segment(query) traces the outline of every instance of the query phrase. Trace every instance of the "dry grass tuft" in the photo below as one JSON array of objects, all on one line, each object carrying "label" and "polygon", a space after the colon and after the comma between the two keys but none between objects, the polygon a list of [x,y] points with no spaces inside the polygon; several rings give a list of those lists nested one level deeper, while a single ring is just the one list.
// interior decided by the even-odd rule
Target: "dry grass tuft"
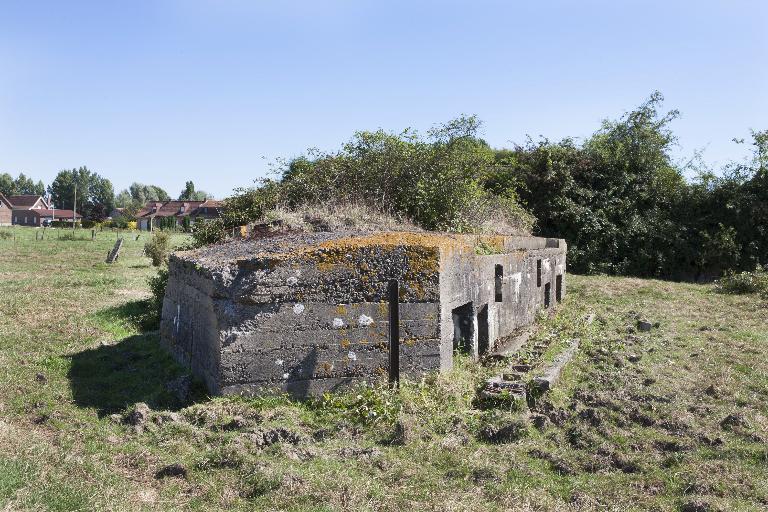
[{"label": "dry grass tuft", "polygon": [[304,232],[332,232],[341,231],[364,232],[372,232],[393,230],[402,231],[423,231],[409,220],[404,218],[393,216],[385,212],[361,204],[347,203],[336,203],[338,204],[307,205],[292,209],[281,207],[272,210],[265,215],[263,222],[271,225],[280,230]]}]

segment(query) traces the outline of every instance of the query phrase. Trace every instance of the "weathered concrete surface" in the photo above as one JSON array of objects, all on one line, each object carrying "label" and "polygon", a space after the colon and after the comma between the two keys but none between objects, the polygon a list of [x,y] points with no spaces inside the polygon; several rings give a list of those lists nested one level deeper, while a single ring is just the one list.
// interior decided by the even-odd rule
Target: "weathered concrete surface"
[{"label": "weathered concrete surface", "polygon": [[234,242],[173,255],[169,263],[170,276],[163,305],[161,338],[178,360],[204,379],[212,394],[286,392],[299,396],[322,393],[356,381],[372,381],[386,378],[388,365],[389,308],[387,287],[390,280],[397,280],[400,291],[400,374],[407,378],[418,378],[427,372],[451,368],[455,348],[465,350],[477,357],[493,349],[496,340],[533,321],[537,309],[560,299],[565,295],[565,243],[561,240],[526,237],[489,237],[482,242],[499,254],[477,255],[477,236],[390,232],[358,236],[347,233],[288,234],[264,239]]},{"label": "weathered concrete surface", "polygon": [[550,390],[559,379],[563,370],[567,364],[575,355],[579,347],[579,340],[572,340],[567,348],[560,353],[554,360],[543,369],[542,373],[534,378],[531,385],[539,392],[544,392]]}]

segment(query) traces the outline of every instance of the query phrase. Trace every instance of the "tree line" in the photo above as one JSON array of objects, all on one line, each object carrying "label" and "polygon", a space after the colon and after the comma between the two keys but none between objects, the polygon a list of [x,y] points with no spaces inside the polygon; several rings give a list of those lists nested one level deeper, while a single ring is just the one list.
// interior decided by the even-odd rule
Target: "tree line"
[{"label": "tree line", "polygon": [[[0,173],[0,192],[7,197],[15,195],[31,195],[48,196],[51,203],[60,209],[73,209],[77,199],[77,210],[85,219],[98,221],[107,217],[116,208],[123,208],[126,216],[131,217],[150,201],[167,201],[171,199],[170,195],[159,186],[136,183],[116,194],[110,180],[83,166],[78,168],[59,171],[52,183],[46,187],[42,181],[35,182],[21,172],[16,178],[7,173]],[[177,200],[204,200],[211,196],[204,191],[195,189],[194,181],[187,181]]]},{"label": "tree line", "polygon": [[768,263],[768,131],[752,131],[752,140],[735,142],[750,145],[752,156],[743,162],[732,162],[715,172],[698,157],[683,165],[675,162],[671,153],[676,141],[671,125],[680,112],[663,110],[663,96],[657,91],[638,107],[616,119],[604,121],[597,131],[581,142],[571,137],[557,141],[541,138],[507,148],[493,148],[479,136],[480,122],[474,117],[462,117],[432,129],[424,136],[409,129],[397,134],[381,131],[355,133],[351,140],[335,152],[312,151],[300,158],[278,162],[275,175],[226,199],[224,219],[197,235],[201,242],[221,240],[228,227],[267,218],[273,209],[342,202],[362,204],[398,216],[406,216],[426,229],[468,232],[487,231],[513,233],[528,231],[540,236],[565,238],[569,245],[569,267],[573,272],[621,274],[678,279],[709,279],[727,270],[750,270]]}]

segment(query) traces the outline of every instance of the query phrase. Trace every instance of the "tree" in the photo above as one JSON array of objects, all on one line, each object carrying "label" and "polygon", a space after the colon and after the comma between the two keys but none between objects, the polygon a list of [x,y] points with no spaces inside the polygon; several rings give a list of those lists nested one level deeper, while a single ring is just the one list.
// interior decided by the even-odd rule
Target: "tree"
[{"label": "tree", "polygon": [[10,174],[6,173],[2,173],[0,176],[0,193],[6,196],[10,196],[16,193],[15,183],[13,178]]},{"label": "tree", "polygon": [[35,182],[21,172],[15,180],[10,174],[4,173],[0,175],[0,193],[7,196],[16,195],[41,195],[45,194],[45,187],[42,181]]},{"label": "tree", "polygon": [[554,143],[546,139],[535,142],[531,140],[513,150],[496,152],[497,167],[488,175],[484,186],[497,194],[510,188],[519,195],[524,204],[537,219],[536,232],[541,236],[565,238],[569,245],[569,267],[577,272],[598,272],[669,276],[687,267],[688,251],[679,232],[679,215],[671,214],[679,206],[687,185],[680,170],[671,163],[670,150],[676,140],[668,126],[678,115],[677,111],[661,112],[663,96],[655,92],[648,100],[619,119],[603,121],[602,128],[580,145],[570,138]]},{"label": "tree", "polygon": [[150,201],[166,201],[170,200],[170,197],[165,190],[157,186],[151,185],[147,185],[134,182],[129,188],[130,194],[136,204],[143,206]]},{"label": "tree", "polygon": [[114,191],[111,182],[94,172],[90,171],[85,166],[77,169],[59,171],[53,183],[47,188],[53,202],[58,208],[73,209],[75,197],[75,189],[77,194],[77,212],[83,215],[86,219],[97,220],[105,218],[114,207]]},{"label": "tree", "polygon": [[15,183],[16,194],[29,195],[43,195],[45,192],[45,187],[41,180],[36,183],[30,178],[29,178],[22,173],[17,177]]},{"label": "tree", "polygon": [[184,189],[179,196],[179,200],[184,201],[203,201],[207,199],[208,195],[207,193],[201,190],[196,192],[194,183],[191,181],[187,181]]},{"label": "tree", "polygon": [[133,204],[133,198],[130,193],[128,189],[125,189],[115,196],[115,206],[118,208],[130,208]]}]

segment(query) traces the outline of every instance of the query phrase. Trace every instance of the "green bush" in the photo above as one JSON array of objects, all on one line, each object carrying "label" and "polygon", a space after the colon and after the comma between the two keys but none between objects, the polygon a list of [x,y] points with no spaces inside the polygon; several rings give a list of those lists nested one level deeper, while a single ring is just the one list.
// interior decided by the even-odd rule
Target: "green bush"
[{"label": "green bush", "polygon": [[327,412],[341,415],[351,422],[367,425],[384,424],[391,424],[395,422],[402,408],[402,399],[396,390],[385,385],[377,386],[370,386],[363,384],[358,387],[357,392],[341,393],[328,393],[324,394],[320,403],[321,409]]},{"label": "green bush", "polygon": [[225,240],[228,236],[228,232],[222,219],[216,219],[212,220],[198,221],[192,227],[192,236],[194,240],[194,245],[197,247],[219,243]]},{"label": "green bush", "polygon": [[158,270],[157,274],[149,277],[147,281],[150,289],[151,295],[150,301],[152,310],[156,312],[157,316],[157,322],[161,318],[163,302],[167,285],[169,274],[167,266],[163,265]]},{"label": "green bush", "polygon": [[152,265],[158,267],[167,262],[168,256],[170,252],[170,235],[168,232],[160,231],[154,231],[149,241],[146,242],[144,248],[145,254],[152,259]]},{"label": "green bush", "polygon": [[462,117],[429,131],[425,138],[409,129],[397,134],[382,131],[356,133],[350,141],[334,154],[311,151],[309,155],[292,160],[281,167],[278,180],[265,180],[256,188],[241,190],[225,202],[224,222],[227,228],[262,219],[266,213],[279,207],[290,210],[310,205],[335,204],[357,204],[396,217],[409,218],[424,229],[466,232],[490,231],[514,234],[528,233],[532,225],[532,219],[518,203],[516,194],[512,189],[496,195],[483,188],[480,180],[493,161],[494,153],[487,143],[478,137],[479,123],[475,117]]},{"label": "green bush", "polygon": [[4,231],[0,231],[0,239],[9,239],[13,238],[13,234],[11,231],[7,231],[3,230]]},{"label": "green bush", "polygon": [[[575,273],[605,273],[699,280],[713,279],[729,269],[752,270],[756,264],[768,265],[768,132],[753,132],[754,158],[738,164],[728,164],[717,177],[695,158],[683,168],[671,156],[677,141],[669,126],[678,116],[678,111],[663,112],[663,97],[655,92],[645,103],[616,120],[606,120],[600,130],[580,144],[569,138],[556,143],[545,139],[495,153],[495,165],[486,173],[483,186],[496,195],[509,191],[518,194],[522,203],[538,219],[534,233],[540,236],[564,238],[568,241],[568,267]],[[684,177],[684,172],[698,175],[690,183]]]},{"label": "green bush", "polygon": [[475,117],[462,117],[429,131],[424,137],[409,129],[399,133],[360,131],[336,152],[309,151],[305,156],[277,164],[277,178],[262,181],[254,188],[242,189],[225,201],[222,224],[213,224],[194,235],[199,244],[221,242],[235,227],[252,222],[263,222],[274,212],[307,220],[301,212],[320,206],[358,205],[391,217],[408,219],[426,230],[511,234],[524,234],[567,239],[569,269],[576,273],[624,274],[701,281],[712,280],[728,270],[749,271],[768,261],[768,131],[752,131],[752,155],[740,163],[729,163],[718,173],[711,172],[696,156],[683,166],[672,155],[677,142],[671,126],[680,113],[663,109],[663,97],[657,91],[639,106],[617,119],[606,120],[596,132],[581,142],[568,138],[555,143],[544,138],[507,149],[493,149],[479,137],[479,123]]},{"label": "green bush", "polygon": [[129,229],[129,218],[125,217],[118,217],[101,223],[102,227],[106,228]]},{"label": "green bush", "polygon": [[[72,227],[72,223],[71,222],[63,221],[57,220],[59,221],[52,221],[50,225],[51,227],[69,229],[73,228]],[[76,227],[81,227],[81,223],[77,222],[75,226]]]},{"label": "green bush", "polygon": [[763,267],[758,265],[755,271],[737,273],[732,271],[728,271],[725,276],[715,282],[715,288],[719,293],[736,294],[741,294],[760,293],[764,296],[768,296],[768,268]]}]

